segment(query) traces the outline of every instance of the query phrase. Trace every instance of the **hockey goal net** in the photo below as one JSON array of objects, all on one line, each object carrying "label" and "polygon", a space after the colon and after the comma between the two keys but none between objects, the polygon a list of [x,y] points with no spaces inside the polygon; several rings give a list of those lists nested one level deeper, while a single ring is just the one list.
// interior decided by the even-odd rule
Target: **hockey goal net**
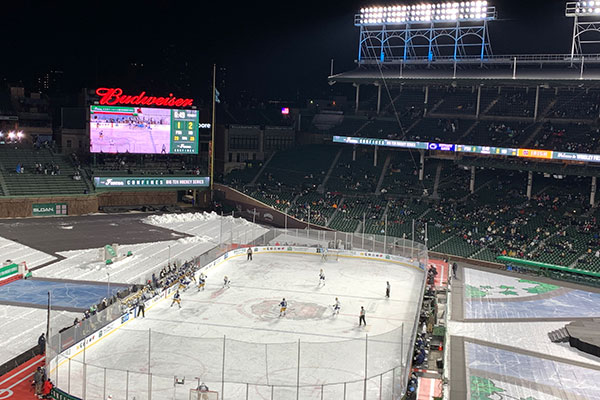
[{"label": "hockey goal net", "polygon": [[339,250],[335,249],[328,249],[324,251],[323,251],[321,255],[322,262],[323,261],[338,261],[339,259]]},{"label": "hockey goal net", "polygon": [[190,391],[190,395],[189,400],[217,400],[219,399],[218,392],[212,391],[203,391],[196,389],[191,389]]}]

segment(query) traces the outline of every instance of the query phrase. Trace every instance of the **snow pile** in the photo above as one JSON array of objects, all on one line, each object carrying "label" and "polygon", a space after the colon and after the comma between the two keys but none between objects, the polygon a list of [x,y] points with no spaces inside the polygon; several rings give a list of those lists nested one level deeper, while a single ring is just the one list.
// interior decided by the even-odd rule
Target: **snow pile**
[{"label": "snow pile", "polygon": [[144,218],[142,222],[149,224],[161,226],[166,224],[179,223],[199,221],[208,221],[215,220],[220,217],[214,212],[208,213],[204,212],[202,213],[184,213],[172,214],[154,215]]},{"label": "snow pile", "polygon": [[189,237],[178,239],[177,242],[181,244],[203,243],[208,243],[212,241],[212,238],[207,236],[191,236],[193,237]]}]

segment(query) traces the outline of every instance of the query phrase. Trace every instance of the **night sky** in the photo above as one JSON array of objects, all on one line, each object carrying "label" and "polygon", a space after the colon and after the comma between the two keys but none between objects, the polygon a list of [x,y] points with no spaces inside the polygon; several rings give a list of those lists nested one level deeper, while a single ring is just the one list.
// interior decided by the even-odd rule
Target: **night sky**
[{"label": "night sky", "polygon": [[[119,86],[132,90],[164,91],[170,90],[181,96],[190,95],[200,99],[207,98],[210,89],[210,72],[213,61],[226,68],[224,94],[228,100],[240,96],[248,98],[297,100],[326,95],[330,90],[326,82],[330,59],[335,58],[335,72],[353,69],[357,54],[358,28],[353,27],[353,16],[362,6],[398,3],[391,2],[355,1],[288,2],[172,1],[87,1],[64,5],[60,2],[3,2],[0,6],[2,37],[2,61],[0,65],[0,80],[30,86],[37,75],[53,69],[64,71],[64,91],[75,91],[80,87]],[[493,53],[569,53],[572,20],[564,16],[564,1],[521,0],[498,0],[488,2],[497,6],[500,20],[490,25]]]}]

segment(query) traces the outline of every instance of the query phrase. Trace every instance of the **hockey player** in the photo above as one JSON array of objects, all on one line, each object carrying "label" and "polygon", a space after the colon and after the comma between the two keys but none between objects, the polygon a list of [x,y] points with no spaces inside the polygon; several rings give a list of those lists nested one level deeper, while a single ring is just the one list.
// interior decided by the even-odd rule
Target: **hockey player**
[{"label": "hockey player", "polygon": [[224,279],[223,288],[229,288],[230,286],[231,281],[229,279],[225,274]]},{"label": "hockey player", "polygon": [[179,290],[177,290],[173,298],[171,305],[171,308],[176,302],[180,309],[181,307],[181,300]]},{"label": "hockey player", "polygon": [[206,277],[203,273],[201,273],[198,279],[198,291],[204,291],[205,287]]},{"label": "hockey player", "polygon": [[326,262],[328,253],[326,248],[320,247],[320,251],[322,255],[321,256],[321,260]]},{"label": "hockey player", "polygon": [[252,261],[253,251],[252,253],[252,249],[250,246],[247,251],[247,261]]},{"label": "hockey player", "polygon": [[361,308],[359,316],[359,326],[360,326],[364,323],[365,327],[366,326],[366,322],[365,318],[366,312],[363,306],[361,306]]},{"label": "hockey player", "polygon": [[390,297],[390,292],[391,286],[388,280],[386,283],[386,293],[385,297],[388,298]]},{"label": "hockey player", "polygon": [[333,307],[333,313],[334,315],[338,315],[341,308],[341,304],[338,298],[336,296],[335,300],[335,304],[331,307]]},{"label": "hockey player", "polygon": [[279,305],[280,307],[280,317],[285,316],[287,307],[287,301],[283,298]]},{"label": "hockey player", "polygon": [[187,291],[189,284],[192,282],[186,277],[188,276],[183,276],[179,283],[179,290]]},{"label": "hockey player", "polygon": [[323,269],[320,269],[319,280],[319,287],[322,283],[323,287],[325,284],[325,275]]}]

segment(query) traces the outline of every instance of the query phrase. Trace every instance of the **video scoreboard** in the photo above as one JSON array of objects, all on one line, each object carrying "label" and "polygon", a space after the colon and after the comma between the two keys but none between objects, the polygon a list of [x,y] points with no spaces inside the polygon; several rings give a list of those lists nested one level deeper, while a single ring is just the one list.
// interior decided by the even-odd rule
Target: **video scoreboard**
[{"label": "video scoreboard", "polygon": [[171,123],[171,143],[173,147],[173,153],[177,153],[198,154],[198,112],[195,110],[171,110],[172,114]]},{"label": "video scoreboard", "polygon": [[175,154],[198,154],[198,136],[199,114],[197,110],[169,109],[161,108],[93,105],[90,109],[90,153],[100,153]]}]

